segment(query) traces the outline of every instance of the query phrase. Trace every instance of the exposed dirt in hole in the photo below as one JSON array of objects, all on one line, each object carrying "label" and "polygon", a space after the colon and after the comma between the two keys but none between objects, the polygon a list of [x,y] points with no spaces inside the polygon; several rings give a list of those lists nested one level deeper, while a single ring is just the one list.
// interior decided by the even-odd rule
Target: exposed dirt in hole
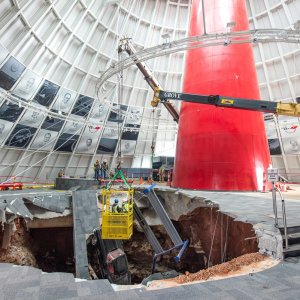
[{"label": "exposed dirt in hole", "polygon": [[[27,231],[25,221],[22,219],[15,219],[16,230],[12,236],[8,249],[0,249],[0,262],[12,263],[18,265],[24,265],[36,267],[46,272],[66,272],[75,273],[75,268],[73,258],[73,232],[72,228],[60,228],[38,229],[33,229],[29,232]],[[2,242],[3,232],[4,231],[0,230],[0,243]]]},{"label": "exposed dirt in hole", "polygon": [[267,257],[258,253],[249,253],[251,254],[246,254],[236,258],[228,262],[216,265],[207,269],[202,270],[196,273],[191,274],[187,271],[185,275],[181,275],[173,279],[167,279],[173,281],[180,284],[195,281],[203,280],[207,280],[212,277],[219,276],[227,276],[231,272],[240,271],[241,267],[245,266],[265,260]]},{"label": "exposed dirt in hole", "polygon": [[[251,224],[235,221],[230,217],[217,211],[215,208],[209,208],[199,207],[188,214],[180,216],[179,221],[173,222],[183,241],[187,239],[191,242],[183,254],[180,262],[176,263],[174,258],[178,252],[178,250],[172,254],[164,255],[161,261],[157,263],[156,272],[165,272],[171,270],[175,270],[180,273],[195,273],[209,266],[213,266],[240,256],[247,253],[258,252],[257,240]],[[132,239],[124,243],[124,247],[129,263],[133,283],[139,283],[151,274],[152,259],[153,253],[152,249],[143,232],[139,232],[135,227]],[[164,250],[171,248],[173,245],[165,231],[163,225],[151,227],[162,246]]]},{"label": "exposed dirt in hole", "polygon": [[187,283],[203,281],[210,280],[216,280],[228,277],[238,276],[247,274],[251,275],[252,273],[264,270],[273,266],[280,262],[269,257],[262,255],[258,253],[249,253],[236,258],[228,262],[222,263],[201,271],[192,274],[187,271],[185,275],[181,275],[175,278],[160,280],[153,281],[149,284],[148,289],[156,289],[165,288]]},{"label": "exposed dirt in hole", "polygon": [[[29,266],[38,267],[35,257],[33,253],[33,241],[29,233],[26,229],[26,226],[23,219],[15,219],[16,230],[11,238],[11,243],[7,249],[0,249],[0,262],[12,263],[18,265],[25,265]],[[3,232],[4,231],[0,230],[0,242],[2,243]]]}]

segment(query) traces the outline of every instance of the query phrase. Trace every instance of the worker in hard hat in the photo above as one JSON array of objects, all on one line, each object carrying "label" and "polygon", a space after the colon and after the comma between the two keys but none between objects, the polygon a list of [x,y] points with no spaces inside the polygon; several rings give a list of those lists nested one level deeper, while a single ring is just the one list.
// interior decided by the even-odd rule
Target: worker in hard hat
[{"label": "worker in hard hat", "polygon": [[118,204],[119,202],[120,201],[116,198],[114,201],[114,204],[112,206],[112,213],[119,213],[121,210]]},{"label": "worker in hard hat", "polygon": [[96,160],[96,163],[94,165],[94,170],[95,174],[94,175],[94,179],[98,180],[99,176],[100,169],[100,165],[98,160]]},{"label": "worker in hard hat", "polygon": [[129,210],[129,205],[127,200],[126,200],[122,202],[122,212],[127,213]]},{"label": "worker in hard hat", "polygon": [[62,169],[61,168],[58,174],[59,179],[60,178],[64,177],[64,170]]},{"label": "worker in hard hat", "polygon": [[164,181],[165,169],[163,165],[159,168],[159,181],[162,182]]},{"label": "worker in hard hat", "polygon": [[102,164],[101,165],[101,177],[102,179],[106,179],[106,174],[108,170],[108,165],[106,160],[103,160]]}]

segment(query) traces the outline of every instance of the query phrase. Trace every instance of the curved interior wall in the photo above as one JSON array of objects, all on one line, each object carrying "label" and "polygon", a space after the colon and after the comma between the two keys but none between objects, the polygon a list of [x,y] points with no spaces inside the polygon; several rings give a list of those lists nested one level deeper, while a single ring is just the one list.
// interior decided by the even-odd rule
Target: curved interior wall
[{"label": "curved interior wall", "polygon": [[[262,113],[240,110],[218,108],[204,105],[183,103],[181,109],[176,154],[175,168],[173,185],[182,188],[213,190],[228,190],[251,191],[261,190],[263,183],[263,174],[268,166],[270,160]],[[260,99],[258,85],[252,50],[252,46],[248,44],[241,44],[206,48],[190,50],[187,55],[183,92],[208,95],[214,94],[253,99]],[[227,22],[235,22],[236,26],[232,30],[239,31],[248,29],[248,24],[245,1],[225,1],[219,0],[217,1],[205,1],[205,10],[207,33],[226,32]],[[189,36],[203,34],[203,29],[201,1],[197,0],[192,2],[192,9]]]}]

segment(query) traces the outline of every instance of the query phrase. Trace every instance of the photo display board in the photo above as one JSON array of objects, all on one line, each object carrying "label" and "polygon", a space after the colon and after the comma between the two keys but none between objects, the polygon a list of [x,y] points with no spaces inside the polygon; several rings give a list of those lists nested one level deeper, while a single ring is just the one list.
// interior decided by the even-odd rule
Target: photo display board
[{"label": "photo display board", "polygon": [[5,145],[13,147],[22,148],[26,148],[30,142],[37,129],[35,128],[19,124],[17,124],[13,131],[7,140],[5,144]]},{"label": "photo display board", "polygon": [[125,124],[122,135],[122,140],[135,140],[135,142],[138,138],[140,125],[132,124]]},{"label": "photo display board", "polygon": [[278,119],[279,126],[280,132],[282,138],[282,142],[285,154],[300,154],[300,125],[299,120],[298,118],[283,116],[279,116]]},{"label": "photo display board", "polygon": [[69,113],[75,101],[77,94],[76,92],[64,88],[60,88],[59,92],[58,92],[54,103],[52,107],[54,110],[66,113]]},{"label": "photo display board", "polygon": [[127,114],[126,119],[126,123],[129,124],[135,124],[140,125],[142,120],[143,110],[142,108],[138,107],[130,107]]},{"label": "photo display board", "polygon": [[94,105],[94,106],[90,115],[90,119],[94,122],[96,122],[103,123],[105,120],[107,116],[110,106],[110,104],[106,102],[99,102],[98,99]]},{"label": "photo display board", "polygon": [[42,112],[37,110],[33,110],[29,108],[29,109],[26,110],[24,114],[21,118],[19,122],[19,124],[37,128],[41,124],[44,119],[45,118],[43,113]]},{"label": "photo display board", "polygon": [[56,151],[73,152],[75,150],[77,142],[79,138],[79,135],[74,135],[66,133],[62,133],[59,137],[54,148],[55,152]]},{"label": "photo display board", "polygon": [[77,134],[79,135],[83,126],[83,124],[78,122],[77,123],[75,119],[74,121],[67,121],[65,124],[65,126],[63,130],[63,133],[73,134]]},{"label": "photo display board", "polygon": [[31,70],[26,70],[23,76],[14,88],[12,92],[13,94],[14,95],[27,101],[32,98],[36,91],[39,85],[42,80],[42,78]]},{"label": "photo display board", "polygon": [[55,142],[58,135],[58,132],[53,131],[44,129],[40,129],[30,147],[31,149],[38,150],[50,151],[54,145]]},{"label": "photo display board", "polygon": [[[117,122],[122,123],[124,121],[126,112],[128,106],[124,105],[119,105],[114,103],[109,114],[108,119],[109,122]],[[119,111],[119,107],[120,109],[120,114]]]},{"label": "photo display board", "polygon": [[121,150],[122,154],[127,155],[134,155],[134,153],[136,145],[137,142],[134,140],[122,140],[121,143]]},{"label": "photo display board", "polygon": [[266,133],[268,141],[269,149],[271,155],[278,155],[282,154],[282,153],[278,136],[276,129],[276,127],[273,114],[265,114],[264,117]]},{"label": "photo display board", "polygon": [[83,117],[87,117],[88,114],[91,109],[94,99],[90,97],[84,95],[80,95],[77,100],[75,104],[71,113],[75,115]]},{"label": "photo display board", "polygon": [[0,144],[2,144],[6,139],[7,138],[10,131],[14,124],[14,123],[6,121],[2,119],[0,119]]},{"label": "photo display board", "polygon": [[24,71],[26,67],[13,57],[10,57],[6,63],[1,67],[0,72],[0,87],[6,90],[10,90],[19,78]]},{"label": "photo display board", "polygon": [[97,151],[97,154],[113,154],[115,151],[118,141],[118,139],[115,139],[101,138]]},{"label": "photo display board", "polygon": [[86,126],[84,131],[79,142],[77,147],[76,152],[83,153],[94,153],[95,149],[97,148],[99,137],[102,131],[102,128],[96,129],[94,127],[90,126]]},{"label": "photo display board", "polygon": [[12,103],[7,103],[7,101],[3,103],[0,108],[0,119],[2,119],[13,123],[17,121],[22,112],[23,112],[24,108]]},{"label": "photo display board", "polygon": [[[118,139],[118,134],[119,136],[118,129],[118,123],[112,122],[106,122],[104,131],[102,136],[103,138],[114,139]],[[120,123],[120,130],[122,125]]]},{"label": "photo display board", "polygon": [[44,121],[41,127],[43,129],[52,131],[59,132],[64,124],[65,121],[60,119],[47,116]]},{"label": "photo display board", "polygon": [[58,91],[59,87],[59,86],[47,80],[44,81],[44,82],[37,93],[34,98],[34,102],[38,103],[43,106],[48,107],[50,106],[56,95]]}]

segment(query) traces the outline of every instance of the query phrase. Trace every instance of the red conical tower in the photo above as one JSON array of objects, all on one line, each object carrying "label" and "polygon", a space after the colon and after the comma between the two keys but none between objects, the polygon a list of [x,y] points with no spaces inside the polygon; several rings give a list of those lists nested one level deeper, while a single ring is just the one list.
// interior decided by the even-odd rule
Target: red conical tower
[{"label": "red conical tower", "polygon": [[[269,153],[262,113],[249,111],[219,108],[207,105],[183,103],[181,108],[178,135],[173,186],[190,189],[244,191],[250,191],[263,190],[263,176],[270,162]],[[208,95],[215,94],[226,96],[254,99],[260,99],[252,48],[252,44],[231,44],[227,46],[218,46],[189,50],[187,54],[183,92],[188,93]],[[211,33],[217,33],[226,32],[228,22],[236,22],[233,31],[248,30],[248,21],[245,1],[241,0],[216,0],[212,1],[204,0],[206,32]],[[203,27],[202,4],[201,0],[193,0],[189,36],[204,34]]]}]

